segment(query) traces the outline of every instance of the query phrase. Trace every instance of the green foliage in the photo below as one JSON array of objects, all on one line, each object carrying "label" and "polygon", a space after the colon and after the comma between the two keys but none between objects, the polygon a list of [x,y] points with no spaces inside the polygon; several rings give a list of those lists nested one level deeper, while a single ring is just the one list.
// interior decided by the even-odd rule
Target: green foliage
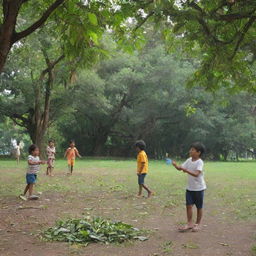
[{"label": "green foliage", "polygon": [[245,6],[244,1],[224,1],[220,0],[212,1],[169,1],[161,0],[145,3],[142,1],[137,1],[137,8],[142,8],[145,15],[140,18],[136,16],[139,26],[144,25],[140,32],[146,33],[147,24],[146,22],[155,24],[156,29],[161,30],[166,42],[167,50],[175,52],[180,48],[186,56],[193,56],[197,61],[198,67],[189,83],[191,85],[201,85],[209,90],[214,91],[221,88],[225,88],[237,91],[246,90],[252,92],[256,91],[255,83],[256,79],[254,70],[255,54],[255,45],[254,41],[255,35],[255,1],[247,1]]},{"label": "green foliage", "polygon": [[[13,125],[13,122],[8,118],[4,118],[1,120],[0,127],[0,154],[3,155],[9,155],[13,149],[13,144],[12,146],[11,141],[12,139],[16,139],[17,141],[21,141],[25,144],[24,149],[24,151],[27,151],[27,148],[30,142],[29,136],[26,133],[26,131],[17,125]],[[20,152],[23,153],[23,151]]]},{"label": "green foliage", "polygon": [[71,219],[64,221],[58,221],[54,227],[49,229],[44,232],[43,238],[49,241],[54,241],[76,243],[81,243],[86,244],[94,242],[113,243],[122,243],[126,241],[133,240],[140,240],[142,241],[147,240],[147,237],[141,236],[142,233],[143,232],[131,226],[122,222],[114,222],[100,218],[93,218],[88,217],[83,219]]},{"label": "green foliage", "polygon": [[255,148],[255,96],[249,93],[243,93],[231,94],[229,90],[224,89],[214,93],[206,92],[202,88],[196,87],[187,88],[186,84],[195,70],[196,66],[191,59],[184,59],[178,54],[167,54],[157,38],[150,39],[148,44],[142,52],[136,52],[132,55],[120,51],[115,48],[115,44],[108,37],[107,46],[112,48],[113,56],[103,61],[92,71],[79,70],[73,105],[75,111],[59,120],[58,124],[59,130],[65,139],[73,138],[77,141],[77,145],[83,154],[90,155],[111,155],[128,156],[134,154],[131,146],[137,138],[143,138],[148,144],[147,152],[152,156],[162,158],[167,151],[172,155],[185,157],[191,143],[197,140],[204,142],[207,148],[208,156],[213,159],[226,159],[245,154],[248,148]]}]

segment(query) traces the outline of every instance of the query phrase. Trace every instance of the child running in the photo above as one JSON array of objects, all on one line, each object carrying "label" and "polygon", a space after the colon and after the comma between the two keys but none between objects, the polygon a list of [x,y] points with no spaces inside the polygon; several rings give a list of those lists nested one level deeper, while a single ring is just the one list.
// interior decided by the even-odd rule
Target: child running
[{"label": "child running", "polygon": [[68,173],[66,174],[71,175],[72,175],[74,166],[75,164],[75,159],[77,155],[80,159],[81,157],[81,156],[78,151],[76,147],[75,146],[75,141],[73,140],[71,140],[69,144],[69,148],[66,151],[64,157],[67,158],[68,164]]},{"label": "child running", "polygon": [[[204,163],[200,156],[205,152],[205,148],[203,144],[196,142],[191,145],[189,153],[190,157],[179,167],[175,161],[173,161],[173,165],[176,169],[188,174],[188,183],[186,191],[186,204],[187,220],[187,224],[179,229],[179,231],[183,232],[191,230],[194,232],[200,231],[200,226],[203,213],[203,207],[204,191],[206,188],[206,184],[204,178],[203,169]],[[193,205],[196,205],[197,211],[197,217],[196,222],[193,226]]]},{"label": "child running", "polygon": [[138,178],[139,190],[137,197],[141,197],[142,195],[142,191],[143,187],[147,192],[148,194],[148,198],[152,195],[152,191],[144,184],[144,180],[148,172],[148,159],[147,155],[145,151],[146,145],[144,141],[142,140],[140,140],[135,143],[135,147],[138,154],[137,157],[137,174]]},{"label": "child running", "polygon": [[55,158],[56,151],[55,149],[55,145],[53,140],[49,140],[48,143],[47,150],[46,148],[48,159],[47,164],[48,164],[46,172],[46,175],[53,176],[54,176],[53,173]]},{"label": "child running", "polygon": [[29,196],[28,199],[30,200],[34,199],[38,199],[38,196],[33,195],[33,189],[37,179],[37,174],[39,171],[40,165],[47,163],[44,161],[40,161],[39,154],[40,153],[39,150],[38,146],[34,144],[33,144],[29,147],[28,166],[26,177],[26,180],[27,184],[25,188],[24,192],[21,196],[20,194],[20,199],[27,200],[26,193],[29,192]]}]

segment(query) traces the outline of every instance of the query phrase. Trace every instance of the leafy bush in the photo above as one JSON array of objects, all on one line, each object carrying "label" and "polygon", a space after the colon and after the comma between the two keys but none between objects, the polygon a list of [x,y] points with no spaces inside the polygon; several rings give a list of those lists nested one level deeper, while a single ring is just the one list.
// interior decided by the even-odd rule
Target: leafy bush
[{"label": "leafy bush", "polygon": [[113,222],[99,217],[94,219],[87,217],[83,219],[70,219],[63,221],[61,220],[57,222],[55,226],[48,229],[44,232],[42,236],[44,240],[51,241],[55,241],[76,243],[87,244],[91,242],[116,243],[121,243],[128,240],[140,240],[142,241],[147,240],[147,237],[141,235],[143,232],[138,229],[131,226],[122,222]]}]

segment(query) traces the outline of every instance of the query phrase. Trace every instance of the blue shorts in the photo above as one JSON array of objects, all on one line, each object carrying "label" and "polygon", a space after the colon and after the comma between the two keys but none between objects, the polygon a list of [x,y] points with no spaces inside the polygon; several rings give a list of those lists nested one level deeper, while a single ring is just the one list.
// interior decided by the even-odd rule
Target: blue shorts
[{"label": "blue shorts", "polygon": [[142,173],[144,174],[138,174],[138,183],[139,185],[143,185],[144,184],[144,180],[146,176],[146,173]]},{"label": "blue shorts", "polygon": [[193,205],[195,204],[198,209],[202,209],[203,207],[204,191],[205,190],[199,191],[192,191],[186,190],[186,205]]},{"label": "blue shorts", "polygon": [[36,183],[37,175],[35,174],[26,174],[26,180],[27,184],[32,184]]}]

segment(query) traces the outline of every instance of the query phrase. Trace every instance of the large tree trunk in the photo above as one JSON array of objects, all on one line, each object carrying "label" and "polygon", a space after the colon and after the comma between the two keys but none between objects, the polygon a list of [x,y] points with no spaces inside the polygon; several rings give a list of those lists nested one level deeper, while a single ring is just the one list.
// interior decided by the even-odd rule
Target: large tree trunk
[{"label": "large tree trunk", "polygon": [[28,129],[28,132],[33,143],[37,145],[39,147],[40,151],[40,153],[41,157],[45,157],[45,151],[44,138],[46,131],[47,130],[41,130],[41,127],[35,127],[31,129]]},{"label": "large tree trunk", "polygon": [[4,18],[3,16],[3,21],[0,27],[0,74],[2,71],[4,66],[7,59],[8,54],[14,42],[14,39],[15,27],[18,14],[23,1],[24,0],[3,0],[3,12]]},{"label": "large tree trunk", "polygon": [[[34,85],[35,101],[34,109],[33,113],[34,113],[31,119],[31,127],[28,131],[32,140],[39,148],[41,153],[39,154],[44,158],[46,153],[45,146],[45,135],[47,131],[49,123],[50,109],[51,95],[51,91],[53,87],[54,80],[54,76],[53,74],[55,66],[64,58],[64,55],[60,56],[58,59],[53,62],[50,61],[45,51],[44,53],[45,59],[47,64],[47,68],[42,72],[38,82]],[[48,79],[47,79],[43,97],[44,99],[43,108],[42,105],[41,99],[42,97],[41,93],[42,87],[43,82],[44,84],[44,79],[46,74],[48,75]]]}]

